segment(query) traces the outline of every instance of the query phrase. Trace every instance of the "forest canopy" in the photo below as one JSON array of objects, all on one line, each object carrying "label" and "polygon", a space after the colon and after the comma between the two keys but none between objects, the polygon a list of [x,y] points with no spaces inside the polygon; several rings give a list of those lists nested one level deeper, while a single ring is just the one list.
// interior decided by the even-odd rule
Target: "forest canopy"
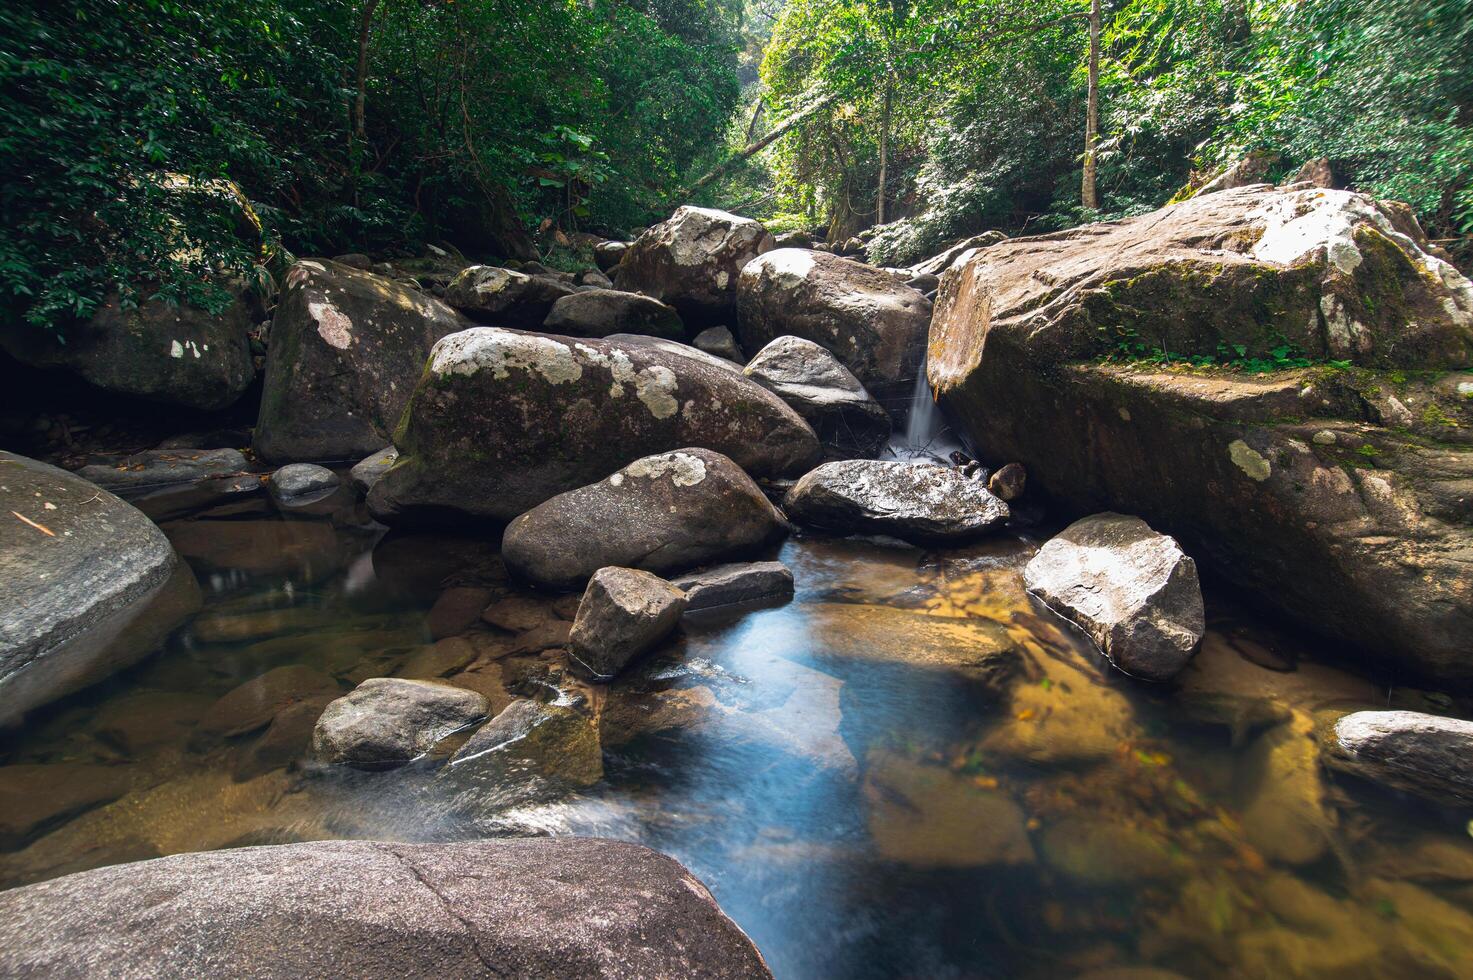
[{"label": "forest canopy", "polygon": [[[0,83],[8,124],[0,139],[0,191],[11,228],[0,245],[0,291],[7,315],[50,328],[89,314],[109,291],[211,303],[210,281],[269,277],[274,255],[452,246],[474,255],[545,259],[579,230],[619,237],[668,213],[704,173],[726,163],[695,197],[765,219],[773,229],[820,227],[831,240],[867,232],[870,259],[901,264],[978,230],[1043,231],[1156,208],[1244,154],[1260,154],[1272,180],[1325,156],[1340,184],[1409,202],[1430,233],[1466,263],[1473,208],[1473,0],[1118,0],[1099,4],[1097,209],[1080,197],[1089,86],[1090,0],[646,0],[216,0],[24,0],[0,10]],[[782,130],[770,144],[731,165],[738,149]],[[250,199],[245,224],[231,186]]]}]

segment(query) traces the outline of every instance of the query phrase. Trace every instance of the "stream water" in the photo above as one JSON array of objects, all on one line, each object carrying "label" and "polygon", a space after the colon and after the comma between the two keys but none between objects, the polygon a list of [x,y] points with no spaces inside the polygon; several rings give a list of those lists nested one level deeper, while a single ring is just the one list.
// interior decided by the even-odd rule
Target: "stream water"
[{"label": "stream water", "polygon": [[[779,551],[798,583],[791,603],[689,615],[676,639],[604,690],[586,691],[602,740],[604,778],[555,798],[501,807],[438,779],[435,759],[391,773],[322,769],[304,761],[312,722],[324,701],[370,676],[440,677],[487,692],[494,704],[566,685],[558,654],[523,638],[572,615],[570,602],[516,592],[487,543],[436,537],[383,537],[352,506],[312,519],[286,519],[259,503],[236,504],[164,525],[204,588],[205,609],[137,667],[42,711],[0,742],[0,763],[47,766],[35,824],[0,846],[0,885],[14,885],[91,867],[181,851],[325,838],[454,839],[495,834],[594,834],[644,842],[687,863],[760,947],[779,978],[1151,976],[1108,970],[1149,965],[1192,977],[1473,976],[1473,846],[1462,814],[1433,810],[1321,772],[1313,735],[1339,709],[1369,705],[1465,712],[1467,705],[1416,689],[1386,688],[1324,661],[1323,650],[1245,614],[1209,589],[1210,632],[1193,668],[1172,688],[1142,685],[1111,671],[1092,648],[1023,593],[1020,570],[1038,542],[1012,535],[954,551],[929,552],[881,540],[793,537]],[[527,632],[479,621],[480,605],[507,596],[525,601]]]}]

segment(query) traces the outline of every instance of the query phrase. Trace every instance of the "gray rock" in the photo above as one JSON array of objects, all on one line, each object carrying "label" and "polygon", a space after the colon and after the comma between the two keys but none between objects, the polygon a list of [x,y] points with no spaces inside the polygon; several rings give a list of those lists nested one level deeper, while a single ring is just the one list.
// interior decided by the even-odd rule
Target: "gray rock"
[{"label": "gray rock", "polygon": [[525,272],[491,266],[470,266],[459,273],[446,288],[445,299],[448,304],[476,321],[502,326],[533,328],[541,323],[557,300],[575,293],[573,286],[549,275],[530,275]]},{"label": "gray rock", "polygon": [[1288,184],[1307,183],[1320,188],[1331,188],[1335,185],[1333,175],[1328,158],[1320,157],[1306,161],[1296,173],[1284,183]]},{"label": "gray rock", "polygon": [[613,283],[603,272],[595,269],[586,269],[574,275],[574,282],[580,286],[590,286],[601,289],[613,289]]},{"label": "gray rock", "polygon": [[302,260],[291,268],[273,320],[262,399],[253,445],[260,457],[276,462],[362,458],[388,445],[434,342],[470,324],[444,303],[375,275],[324,261]]},{"label": "gray rock", "polygon": [[269,488],[272,499],[280,505],[289,506],[310,502],[329,495],[340,486],[339,476],[331,470],[315,464],[297,463],[281,467],[271,474]]},{"label": "gray rock", "polygon": [[767,344],[744,368],[745,375],[778,395],[810,423],[828,454],[836,458],[873,457],[885,446],[891,436],[892,426],[889,414],[869,393],[854,375],[828,350],[816,343],[793,336],[782,336]]},{"label": "gray rock", "polygon": [[739,363],[745,363],[745,358],[729,328],[722,326],[715,326],[699,332],[692,341],[693,346],[711,355]]},{"label": "gray rock", "polygon": [[398,460],[398,450],[391,445],[365,458],[353,466],[350,472],[350,478],[355,489],[361,494],[366,495],[390,467]]},{"label": "gray rock", "polygon": [[245,473],[251,466],[242,453],[234,449],[201,450],[179,449],[156,449],[136,453],[114,464],[95,464],[82,467],[76,475],[107,489],[126,491],[152,489],[170,485],[186,484]]},{"label": "gray rock", "polygon": [[1044,545],[1025,568],[1025,587],[1056,611],[1082,628],[1118,669],[1147,680],[1164,681],[1173,677],[1189,662],[1205,632],[1205,614],[1195,563],[1171,537],[1155,532],[1140,518],[1106,512],[1077,521]]},{"label": "gray rock", "polygon": [[567,704],[518,699],[476,732],[452,757],[437,779],[455,789],[455,808],[480,812],[553,797],[595,784],[603,777],[602,750],[595,721],[582,709]]},{"label": "gray rock", "polygon": [[589,581],[579,605],[570,636],[570,659],[578,673],[592,680],[607,682],[630,662],[657,644],[673,631],[686,607],[686,598],[682,590],[651,573],[631,568],[605,567],[595,572]]},{"label": "gray rock", "polygon": [[989,491],[1006,502],[1010,502],[1022,496],[1026,486],[1026,471],[1021,464],[1014,462],[1003,465],[986,480]]},{"label": "gray rock", "polygon": [[58,468],[0,450],[0,589],[0,725],[12,722],[32,708],[76,690],[142,657],[199,606],[198,587],[162,531],[139,511],[107,491]]},{"label": "gray rock", "polygon": [[362,841],[326,841],[186,854],[88,871],[0,893],[0,975],[130,979],[164,977],[353,977],[392,980],[479,976],[597,978],[651,977],[763,978],[771,976],[752,942],[720,909],[705,888],[674,860],[635,844],[562,837],[444,844],[397,844]]},{"label": "gray rock", "polygon": [[1331,766],[1396,790],[1407,792],[1447,805],[1466,806],[1473,804],[1473,722],[1411,711],[1358,711],[1340,718],[1334,727],[1335,743],[1326,760]]},{"label": "gray rock", "polygon": [[778,537],[784,526],[780,516],[748,475],[727,457],[704,449],[692,448],[640,458],[602,481],[554,497],[510,522],[502,539],[502,557],[508,569],[538,586],[564,590],[582,585],[596,571],[611,564],[664,574],[749,552]]},{"label": "gray rock", "polygon": [[[576,339],[477,327],[445,339],[435,350],[414,395],[399,434],[400,460],[369,493],[370,511],[388,525],[464,516],[506,522],[556,495],[597,481],[645,455],[697,445],[729,456],[740,466],[761,477],[801,472],[820,454],[817,439],[806,422],[776,396],[740,375],[733,365],[686,346],[653,338]],[[623,562],[602,560],[583,575],[603,565]]]},{"label": "gray rock", "polygon": [[938,544],[974,539],[1008,519],[1008,507],[975,481],[968,480],[949,467],[888,461],[850,460],[823,464],[800,479],[784,498],[784,509],[794,521],[837,532],[869,532],[886,534],[917,543]]},{"label": "gray rock", "polygon": [[610,240],[599,243],[593,246],[593,257],[599,268],[605,272],[612,270],[620,263],[629,246],[627,242]]},{"label": "gray rock", "polygon": [[915,278],[935,277],[937,282],[932,282],[924,291],[935,288],[942,274],[971,257],[969,253],[1007,240],[1007,236],[999,231],[987,231],[952,245],[940,253],[911,267],[909,270]]},{"label": "gray rock", "polygon": [[684,336],[684,325],[675,310],[660,301],[646,295],[607,288],[595,288],[560,298],[553,304],[542,325],[548,332],[575,337],[606,337],[612,334],[648,335],[678,340]]},{"label": "gray rock", "polygon": [[772,236],[755,220],[712,209],[682,206],[667,220],[647,230],[628,248],[613,275],[619,289],[646,293],[675,307],[686,323],[702,326],[731,321],[735,313],[738,275],[749,261],[774,247]]},{"label": "gray rock", "polygon": [[813,240],[811,235],[805,231],[797,230],[777,234],[774,240],[776,248],[802,248],[807,249],[813,247]]},{"label": "gray rock", "polygon": [[441,740],[485,718],[490,708],[486,698],[476,692],[434,682],[396,678],[372,678],[364,681],[352,692],[331,702],[318,719],[312,733],[312,753],[321,762],[365,768],[387,768],[402,765],[429,753]]},{"label": "gray rock", "polygon": [[691,611],[738,603],[791,597],[795,591],[792,571],[778,560],[746,563],[729,563],[697,570],[671,579],[671,584],[685,592],[687,599],[686,611]]}]

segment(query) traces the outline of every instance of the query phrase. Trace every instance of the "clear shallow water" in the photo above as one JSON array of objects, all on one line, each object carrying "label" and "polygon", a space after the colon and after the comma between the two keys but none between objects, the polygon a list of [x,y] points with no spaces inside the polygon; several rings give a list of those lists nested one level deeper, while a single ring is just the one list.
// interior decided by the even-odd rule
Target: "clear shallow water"
[{"label": "clear shallow water", "polygon": [[[310,520],[283,520],[248,503],[167,527],[205,589],[205,609],[158,654],[111,680],[39,713],[0,743],[4,765],[43,765],[53,814],[0,851],[0,883],[11,885],[90,867],[187,850],[334,837],[436,840],[513,833],[581,833],[633,839],[675,855],[701,876],[782,977],[1066,977],[1146,964],[1192,976],[1473,976],[1473,847],[1462,814],[1433,810],[1320,772],[1314,733],[1344,709],[1375,705],[1461,712],[1467,705],[1412,689],[1383,687],[1321,662],[1303,641],[1239,614],[1209,592],[1210,634],[1194,667],[1172,688],[1142,686],[1109,670],[1083,641],[1023,594],[1020,571],[1036,544],[1014,537],[941,553],[864,540],[792,539],[781,548],[799,589],[791,604],[688,616],[679,636],[606,689],[581,689],[521,626],[566,623],[572,604],[515,591],[486,543],[440,537],[380,537],[348,507]],[[471,685],[502,705],[512,696],[583,695],[602,737],[604,778],[588,788],[518,805],[438,779],[436,760],[386,774],[317,769],[301,762],[319,705],[363,678],[393,673]],[[528,598],[516,631],[480,623],[474,611],[503,596]],[[268,690],[240,686],[281,667],[293,669]],[[432,630],[471,636],[430,646]],[[457,615],[446,588],[471,610]]]}]

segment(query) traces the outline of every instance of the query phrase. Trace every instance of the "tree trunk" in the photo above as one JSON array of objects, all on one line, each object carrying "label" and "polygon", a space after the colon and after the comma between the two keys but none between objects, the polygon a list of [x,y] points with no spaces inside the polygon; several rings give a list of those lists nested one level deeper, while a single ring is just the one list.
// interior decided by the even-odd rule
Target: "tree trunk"
[{"label": "tree trunk", "polygon": [[877,194],[876,225],[883,225],[886,221],[886,194],[888,159],[888,147],[892,108],[892,79],[887,73],[884,90],[878,152],[879,156],[879,166]]},{"label": "tree trunk", "polygon": [[1097,169],[1096,156],[1098,132],[1099,39],[1101,24],[1100,0],[1092,0],[1089,16],[1089,43],[1087,111],[1081,200],[1084,208],[1098,211],[1099,205],[1096,184]]},{"label": "tree trunk", "polygon": [[356,140],[364,140],[366,135],[366,83],[370,37],[373,17],[381,0],[365,0],[360,12],[360,16],[356,72],[356,87],[353,111],[353,132]]},{"label": "tree trunk", "polygon": [[794,113],[772,128],[768,133],[716,167],[688,187],[681,190],[676,196],[680,198],[687,198],[696,191],[714,181],[736,163],[750,157],[765,148],[809,117],[834,101],[836,96],[827,94],[805,108]]}]

